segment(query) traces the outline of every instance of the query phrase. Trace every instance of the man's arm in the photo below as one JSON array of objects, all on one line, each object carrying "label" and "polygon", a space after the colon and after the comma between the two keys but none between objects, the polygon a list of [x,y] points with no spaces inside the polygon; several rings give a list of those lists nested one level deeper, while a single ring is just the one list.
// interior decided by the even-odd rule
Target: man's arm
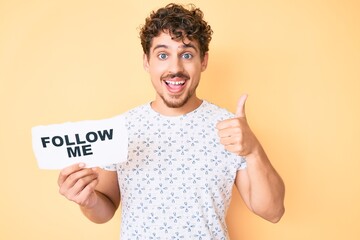
[{"label": "man's arm", "polygon": [[280,176],[272,166],[265,153],[263,150],[259,150],[259,152],[250,154],[246,156],[247,162],[247,169],[239,170],[237,173],[235,184],[248,208],[258,215],[265,219],[274,223],[278,222],[283,215],[285,210],[284,205],[285,186]]},{"label": "man's arm", "polygon": [[245,157],[247,162],[247,168],[243,170],[238,171],[235,182],[240,194],[248,208],[258,215],[267,220],[275,223],[279,221],[284,213],[284,205],[285,187],[281,178],[271,164],[265,152],[260,143],[248,125],[245,114],[245,103],[248,95],[243,95],[239,101],[238,107],[235,118],[225,120],[218,123],[217,127],[220,141],[224,146],[226,150]]},{"label": "man's arm", "polygon": [[97,168],[85,168],[84,164],[77,164],[66,168],[61,171],[58,178],[59,192],[68,199],[77,203],[80,207],[82,212],[87,218],[96,223],[103,223],[109,221],[115,213],[120,203],[120,193],[117,178],[117,172],[107,171]]}]

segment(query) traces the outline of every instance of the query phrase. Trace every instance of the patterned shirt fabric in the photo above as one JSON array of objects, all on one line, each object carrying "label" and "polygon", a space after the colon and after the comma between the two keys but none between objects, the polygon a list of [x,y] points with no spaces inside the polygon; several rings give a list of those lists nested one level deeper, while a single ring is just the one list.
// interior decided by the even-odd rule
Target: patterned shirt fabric
[{"label": "patterned shirt fabric", "polygon": [[217,122],[234,117],[231,113],[204,100],[198,108],[187,114],[180,116],[164,116],[154,111],[149,104],[143,105],[131,110],[124,114],[129,136],[128,161],[104,168],[117,171],[122,203],[121,210],[121,240],[170,239],[178,239],[189,240],[193,239],[214,240],[229,239],[225,218],[231,200],[232,190],[237,171],[246,167],[245,159],[225,150],[218,137],[216,127]]}]

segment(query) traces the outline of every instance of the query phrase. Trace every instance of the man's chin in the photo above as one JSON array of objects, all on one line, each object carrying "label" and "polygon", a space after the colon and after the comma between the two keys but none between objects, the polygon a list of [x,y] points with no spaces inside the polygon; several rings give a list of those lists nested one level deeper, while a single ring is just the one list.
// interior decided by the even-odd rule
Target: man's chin
[{"label": "man's chin", "polygon": [[180,108],[184,106],[188,101],[189,98],[182,99],[178,98],[166,99],[163,98],[163,101],[167,107],[172,108]]},{"label": "man's chin", "polygon": [[166,101],[164,102],[167,107],[170,108],[180,108],[184,106],[186,104],[183,102],[172,102]]}]

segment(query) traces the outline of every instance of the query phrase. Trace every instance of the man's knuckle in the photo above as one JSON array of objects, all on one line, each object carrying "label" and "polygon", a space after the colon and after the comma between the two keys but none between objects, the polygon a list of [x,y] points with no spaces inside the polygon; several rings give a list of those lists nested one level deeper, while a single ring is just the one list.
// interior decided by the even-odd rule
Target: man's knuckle
[{"label": "man's knuckle", "polygon": [[66,191],[61,187],[59,188],[59,192],[61,195],[65,195]]}]

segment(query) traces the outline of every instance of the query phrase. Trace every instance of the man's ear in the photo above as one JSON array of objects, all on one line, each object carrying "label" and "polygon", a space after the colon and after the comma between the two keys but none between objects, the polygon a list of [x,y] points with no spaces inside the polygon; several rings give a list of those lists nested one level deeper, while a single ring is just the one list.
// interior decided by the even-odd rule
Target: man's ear
[{"label": "man's ear", "polygon": [[204,56],[201,63],[201,70],[202,72],[206,70],[208,63],[208,61],[209,55],[207,51],[204,55]]},{"label": "man's ear", "polygon": [[149,63],[147,55],[144,53],[143,56],[143,66],[145,70],[145,71],[149,72]]}]

